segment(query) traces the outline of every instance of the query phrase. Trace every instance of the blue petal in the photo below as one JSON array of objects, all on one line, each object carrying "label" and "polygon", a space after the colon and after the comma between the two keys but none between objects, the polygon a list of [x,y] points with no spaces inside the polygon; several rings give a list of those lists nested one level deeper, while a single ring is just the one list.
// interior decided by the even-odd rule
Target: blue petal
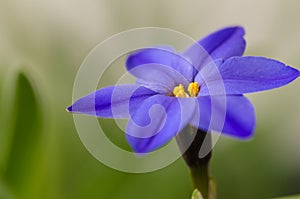
[{"label": "blue petal", "polygon": [[162,65],[155,64],[151,64],[151,66],[148,65],[150,64],[145,64],[134,68],[131,71],[131,73],[140,78],[136,82],[143,86],[162,94],[167,94],[172,93],[174,87],[180,85],[178,84],[182,84],[186,87],[188,87],[189,81],[177,71],[170,67]]},{"label": "blue petal", "polygon": [[85,114],[99,117],[110,118],[127,118],[130,116],[129,111],[129,104],[131,103],[130,107],[131,111],[136,110],[139,105],[146,99],[151,96],[157,94],[157,93],[153,91],[143,87],[135,85],[120,85],[116,86],[113,86],[100,89],[77,100],[74,104],[66,109],[71,112]]},{"label": "blue petal", "polygon": [[199,108],[199,112],[195,113],[195,117],[191,120],[191,124],[195,127],[207,131],[214,131],[221,132],[226,135],[240,139],[247,139],[253,136],[253,134],[255,127],[255,114],[254,109],[251,103],[248,99],[241,95],[235,96],[206,96],[198,97]]},{"label": "blue petal", "polygon": [[[266,58],[260,57],[253,57],[250,56],[246,57],[233,57],[229,59],[219,66],[219,74],[215,69],[213,73],[209,73],[201,74],[205,79],[205,85],[201,88],[200,95],[217,95],[221,93],[215,91],[221,89],[214,89],[220,87],[221,82],[224,84],[227,95],[236,94],[240,94],[261,91],[275,88],[280,87],[289,83],[298,77],[299,77],[299,71],[282,63],[278,61]],[[210,69],[206,69],[205,71],[210,71]]]},{"label": "blue petal", "polygon": [[198,69],[205,65],[213,60],[220,59],[225,60],[233,56],[239,56],[243,55],[245,48],[246,43],[243,37],[245,33],[243,27],[228,27],[217,31],[207,36],[193,45],[184,52],[183,55],[191,59],[193,65]]},{"label": "blue petal", "polygon": [[127,139],[129,143],[133,149],[136,153],[145,153],[150,152],[162,146],[172,139],[179,132],[187,125],[193,115],[196,102],[196,98],[180,98],[170,97],[161,95],[157,95],[147,99],[138,109],[132,116],[127,126]]},{"label": "blue petal", "polygon": [[146,48],[133,53],[128,56],[126,63],[127,70],[137,77],[139,78],[143,78],[145,76],[139,76],[142,74],[136,74],[134,68],[138,66],[145,65],[146,67],[144,68],[152,68],[153,65],[158,65],[168,67],[175,70],[189,81],[193,79],[195,72],[194,68],[193,67],[186,58],[185,58],[181,55],[169,49],[158,47],[154,48]]},{"label": "blue petal", "polygon": [[204,96],[217,94],[215,95],[225,95],[227,94],[225,88],[224,82],[220,72],[220,66],[225,62],[222,60],[216,60],[212,62],[209,62],[211,63],[205,65],[196,76],[194,81],[198,83],[200,88],[200,92],[197,96]]}]

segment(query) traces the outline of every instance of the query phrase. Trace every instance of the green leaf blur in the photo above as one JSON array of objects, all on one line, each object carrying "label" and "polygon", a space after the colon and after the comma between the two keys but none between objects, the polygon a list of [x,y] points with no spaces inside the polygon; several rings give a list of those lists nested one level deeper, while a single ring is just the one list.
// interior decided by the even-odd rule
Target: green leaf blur
[{"label": "green leaf blur", "polygon": [[8,82],[16,87],[11,86],[10,91],[13,96],[10,107],[5,107],[12,113],[9,118],[4,119],[9,126],[7,126],[6,130],[2,135],[6,134],[6,139],[2,139],[2,142],[6,142],[2,146],[6,145],[5,153],[5,160],[2,159],[2,165],[1,179],[8,189],[12,191],[17,198],[35,198],[39,195],[40,189],[40,176],[37,175],[41,168],[40,153],[40,149],[42,134],[43,133],[41,121],[41,115],[35,92],[26,76],[22,73],[15,74],[15,82]]}]

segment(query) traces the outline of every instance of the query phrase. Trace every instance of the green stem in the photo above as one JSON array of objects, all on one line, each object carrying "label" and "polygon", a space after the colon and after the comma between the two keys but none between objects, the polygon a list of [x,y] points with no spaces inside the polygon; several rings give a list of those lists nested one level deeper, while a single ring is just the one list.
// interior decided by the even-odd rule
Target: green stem
[{"label": "green stem", "polygon": [[191,175],[194,187],[194,189],[198,189],[201,193],[204,198],[208,198],[209,190],[209,180],[210,180],[209,176],[208,165],[199,165],[199,167],[190,168]]},{"label": "green stem", "polygon": [[[211,137],[210,133],[208,133],[199,129],[196,129],[190,126],[188,126],[181,132],[177,135],[176,139],[180,149],[183,154],[182,155],[185,161],[190,169],[192,179],[194,186],[194,188],[199,190],[204,198],[207,199],[209,196],[209,191],[210,187],[209,186],[210,182],[209,171],[209,162],[211,157]],[[202,146],[210,148],[205,149],[210,151],[205,157],[199,157],[199,151]],[[207,135],[209,139],[204,142]]]}]

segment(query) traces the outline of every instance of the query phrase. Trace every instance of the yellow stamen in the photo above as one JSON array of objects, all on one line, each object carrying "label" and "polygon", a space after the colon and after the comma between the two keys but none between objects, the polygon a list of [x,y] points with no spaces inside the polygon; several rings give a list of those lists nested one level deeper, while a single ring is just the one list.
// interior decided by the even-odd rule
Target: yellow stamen
[{"label": "yellow stamen", "polygon": [[188,88],[188,92],[191,98],[192,97],[196,97],[198,95],[199,89],[198,82],[193,82],[189,84]]},{"label": "yellow stamen", "polygon": [[174,86],[173,93],[175,96],[176,97],[180,97],[184,98],[188,97],[188,95],[185,91],[184,86],[182,84],[178,84],[180,85],[175,87]]},{"label": "yellow stamen", "polygon": [[180,97],[184,98],[191,97],[196,97],[198,95],[199,91],[199,87],[197,82],[194,82],[190,83],[187,90],[188,90],[188,94],[185,90],[184,86],[181,84],[177,85],[179,86],[174,87],[173,91],[173,95],[176,97]]}]

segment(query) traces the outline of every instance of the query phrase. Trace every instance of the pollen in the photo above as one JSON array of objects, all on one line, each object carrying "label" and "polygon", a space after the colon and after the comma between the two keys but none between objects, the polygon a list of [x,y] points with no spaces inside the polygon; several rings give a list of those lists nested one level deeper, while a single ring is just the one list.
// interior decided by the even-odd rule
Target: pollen
[{"label": "pollen", "polygon": [[184,98],[188,97],[188,95],[185,91],[184,86],[182,84],[178,84],[180,85],[175,87],[174,86],[173,93],[175,97],[180,97]]},{"label": "pollen", "polygon": [[186,98],[191,97],[195,97],[197,96],[199,91],[199,87],[197,82],[194,82],[190,83],[188,87],[187,92],[186,91],[183,85],[181,84],[177,85],[179,86],[174,87],[173,91],[173,95],[176,97]]},{"label": "pollen", "polygon": [[188,92],[191,98],[192,97],[196,97],[198,95],[199,89],[198,82],[193,82],[189,84],[188,88]]}]

